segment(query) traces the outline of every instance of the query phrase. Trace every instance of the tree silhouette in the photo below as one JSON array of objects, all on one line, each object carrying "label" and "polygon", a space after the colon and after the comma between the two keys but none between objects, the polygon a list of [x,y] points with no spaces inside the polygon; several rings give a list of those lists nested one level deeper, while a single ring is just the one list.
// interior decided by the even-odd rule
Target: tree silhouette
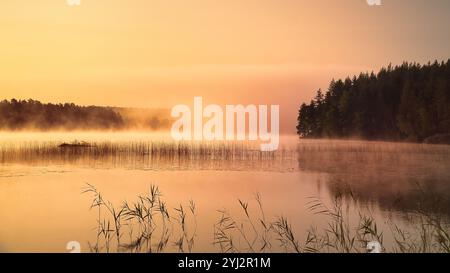
[{"label": "tree silhouette", "polygon": [[124,122],[120,114],[109,107],[86,106],[78,106],[72,103],[60,104],[42,104],[41,102],[33,100],[19,100],[13,99],[10,101],[6,100],[0,101],[0,129],[7,130],[34,129],[44,130],[57,129],[66,129],[70,130],[79,129],[119,129],[124,126]]},{"label": "tree silhouette", "polygon": [[348,78],[344,80],[331,81],[328,91],[324,95],[320,89],[313,100],[308,104],[302,104],[299,110],[297,132],[300,137],[309,138],[327,137],[340,138],[358,137],[365,139],[422,141],[433,136],[450,134],[450,59],[445,62],[436,62],[423,65],[412,63],[404,63],[399,66],[383,68],[376,74],[372,73],[361,73],[358,77]]}]

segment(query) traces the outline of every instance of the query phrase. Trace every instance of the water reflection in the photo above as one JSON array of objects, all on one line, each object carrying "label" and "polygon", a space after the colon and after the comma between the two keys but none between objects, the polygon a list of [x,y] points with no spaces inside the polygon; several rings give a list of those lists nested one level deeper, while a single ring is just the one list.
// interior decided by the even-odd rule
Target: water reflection
[{"label": "water reflection", "polygon": [[[85,250],[89,248],[87,242],[95,241],[96,214],[88,210],[91,199],[79,194],[86,183],[94,184],[112,203],[119,205],[126,201],[132,202],[140,195],[147,193],[150,185],[154,184],[160,187],[170,208],[177,207],[181,202],[187,207],[190,199],[194,200],[198,209],[198,234],[202,234],[196,242],[194,251],[221,251],[211,243],[214,237],[213,228],[220,216],[216,211],[224,209],[246,221],[237,200],[251,201],[257,192],[263,197],[267,218],[283,215],[289,219],[300,241],[304,241],[311,226],[326,227],[328,223],[308,209],[308,198],[315,197],[330,205],[335,196],[344,196],[346,205],[353,211],[369,209],[381,226],[391,217],[406,225],[410,213],[420,210],[450,216],[450,147],[443,146],[353,141],[299,141],[295,137],[283,143],[279,152],[262,153],[249,143],[176,143],[157,140],[120,138],[115,140],[102,136],[76,138],[93,144],[80,146],[59,146],[63,142],[70,143],[74,139],[64,135],[68,139],[36,140],[23,139],[3,141],[0,145],[0,218],[4,220],[0,226],[0,248],[4,251],[64,251],[67,241],[80,240]],[[253,202],[250,208],[254,213],[259,207]]]},{"label": "water reflection", "polygon": [[328,175],[327,187],[334,196],[343,195],[350,196],[362,203],[375,203],[386,211],[412,212],[423,211],[450,216],[450,146],[431,146],[416,144],[375,143],[353,142],[320,142],[314,145],[303,145],[298,156],[299,169],[327,173]]}]

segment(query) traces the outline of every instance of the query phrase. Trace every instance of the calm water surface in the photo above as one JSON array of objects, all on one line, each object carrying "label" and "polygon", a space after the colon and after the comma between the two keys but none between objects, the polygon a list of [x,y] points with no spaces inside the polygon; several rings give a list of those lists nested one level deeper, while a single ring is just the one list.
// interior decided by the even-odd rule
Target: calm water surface
[{"label": "calm water surface", "polygon": [[[295,137],[283,139],[282,150],[269,156],[260,154],[246,147],[234,150],[233,156],[222,151],[214,153],[201,151],[193,155],[165,154],[160,151],[153,153],[149,149],[111,149],[150,142],[163,143],[164,136],[130,133],[31,133],[2,133],[0,137],[0,252],[66,252],[66,244],[70,241],[80,241],[83,251],[89,251],[88,242],[95,242],[97,213],[89,208],[93,199],[87,194],[80,194],[87,183],[94,185],[106,199],[119,206],[125,201],[134,202],[139,195],[147,194],[151,185],[158,185],[170,210],[182,204],[188,206],[190,200],[195,200],[197,211],[197,232],[194,251],[220,251],[212,243],[214,239],[214,225],[220,217],[218,210],[226,210],[239,219],[246,220],[237,199],[248,201],[250,213],[259,214],[255,194],[260,194],[266,216],[271,219],[280,216],[286,216],[291,222],[292,226],[300,241],[304,240],[310,227],[326,228],[327,220],[307,209],[311,197],[319,198],[330,207],[335,196],[345,196],[345,203],[351,217],[356,217],[359,210],[371,213],[381,228],[389,229],[389,223],[393,222],[406,228],[414,228],[407,219],[418,209],[439,213],[448,219],[450,190],[450,148],[446,146],[428,146],[424,145],[353,141],[298,141]],[[58,144],[75,140],[96,143],[107,143],[108,150],[58,152]],[[391,244],[393,239],[386,233],[385,244]],[[436,210],[434,203],[438,198],[442,209]],[[177,251],[172,243],[165,251]],[[273,251],[283,251],[275,245]]]}]

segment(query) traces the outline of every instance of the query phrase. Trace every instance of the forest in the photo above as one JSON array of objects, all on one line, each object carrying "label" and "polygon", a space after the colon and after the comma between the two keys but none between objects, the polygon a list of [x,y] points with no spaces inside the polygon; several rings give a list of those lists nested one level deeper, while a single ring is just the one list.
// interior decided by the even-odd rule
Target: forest
[{"label": "forest", "polygon": [[34,99],[22,100],[12,99],[0,101],[0,130],[12,131],[25,130],[50,131],[51,130],[154,130],[167,129],[170,125],[170,113],[165,109],[150,109],[111,107],[93,106],[80,106],[73,103],[56,104],[48,103],[42,103]]},{"label": "forest", "polygon": [[30,99],[28,100],[19,100],[13,99],[9,101],[5,100],[0,102],[0,129],[5,130],[38,129],[36,130],[66,129],[68,130],[83,129],[118,129],[125,126],[122,116],[111,108],[107,107],[89,106],[78,106],[72,103],[58,104],[44,104],[38,101]]},{"label": "forest", "polygon": [[309,104],[303,103],[300,107],[298,116],[297,133],[302,138],[355,138],[371,140],[384,140],[424,142],[448,142],[450,134],[450,59],[445,62],[436,62],[423,65],[415,63],[405,63],[394,67],[390,65],[376,73],[362,73],[358,76],[351,78],[332,80],[326,93],[319,89]]}]

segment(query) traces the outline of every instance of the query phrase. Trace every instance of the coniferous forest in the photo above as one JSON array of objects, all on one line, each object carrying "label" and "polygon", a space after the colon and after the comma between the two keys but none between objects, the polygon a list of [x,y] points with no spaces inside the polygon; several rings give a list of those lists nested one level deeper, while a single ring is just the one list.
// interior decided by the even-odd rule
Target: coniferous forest
[{"label": "coniferous forest", "polygon": [[94,106],[82,106],[71,103],[58,104],[48,103],[42,103],[36,100],[22,100],[13,99],[0,101],[0,130],[12,131],[23,130],[35,130],[39,131],[64,130],[156,130],[168,128],[170,122],[167,114],[165,110]]},{"label": "coniferous forest", "polygon": [[124,122],[121,115],[109,107],[87,106],[79,106],[72,103],[58,104],[45,104],[35,100],[19,100],[13,99],[9,101],[4,100],[0,102],[0,129],[5,130],[37,129],[40,130],[63,129],[117,129],[124,127]]},{"label": "coniferous forest", "polygon": [[324,93],[320,90],[309,104],[302,104],[299,110],[297,132],[301,138],[357,138],[375,140],[396,140],[436,142],[448,142],[450,131],[450,59],[446,62],[437,62],[421,65],[414,63],[404,63],[399,66],[383,68],[377,73],[362,73],[356,77],[331,81],[328,91]]}]

